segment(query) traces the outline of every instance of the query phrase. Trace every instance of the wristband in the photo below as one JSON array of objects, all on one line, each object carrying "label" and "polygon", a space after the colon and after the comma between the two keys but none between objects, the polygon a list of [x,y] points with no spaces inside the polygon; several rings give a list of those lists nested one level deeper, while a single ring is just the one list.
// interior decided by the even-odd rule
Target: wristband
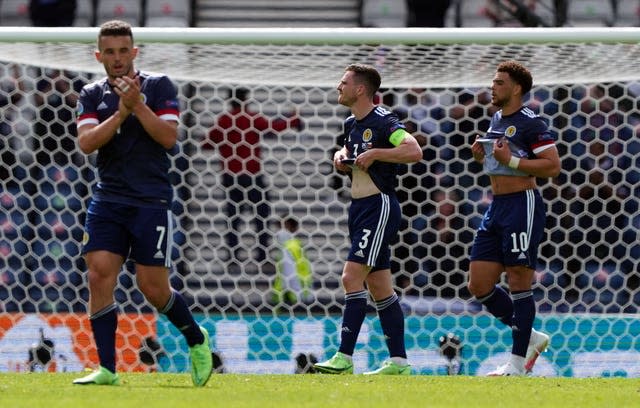
[{"label": "wristband", "polygon": [[521,159],[520,158],[512,155],[508,163],[508,167],[512,168],[513,169],[518,169],[519,164]]}]

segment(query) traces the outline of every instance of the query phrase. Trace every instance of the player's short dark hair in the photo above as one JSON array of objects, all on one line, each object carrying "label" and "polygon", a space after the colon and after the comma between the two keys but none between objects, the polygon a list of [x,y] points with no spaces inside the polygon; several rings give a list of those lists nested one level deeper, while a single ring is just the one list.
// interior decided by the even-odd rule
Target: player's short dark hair
[{"label": "player's short dark hair", "polygon": [[235,96],[236,99],[240,101],[246,101],[250,94],[250,90],[248,88],[242,87],[237,87],[233,92]]},{"label": "player's short dark hair", "polygon": [[530,72],[525,66],[520,63],[516,61],[504,61],[498,65],[497,72],[504,72],[508,74],[512,80],[521,86],[522,92],[523,96],[531,90],[533,81],[532,76]]},{"label": "player's short dark hair", "polygon": [[228,95],[230,107],[234,109],[239,109],[242,105],[248,98],[250,94],[250,90],[247,88],[240,87],[230,90]]},{"label": "player's short dark hair", "polygon": [[379,73],[375,67],[369,65],[363,64],[351,64],[346,67],[344,71],[350,71],[354,72],[356,81],[363,82],[367,90],[369,95],[373,97],[380,87],[381,83],[381,77]]},{"label": "player's short dark hair", "polygon": [[99,31],[98,40],[102,37],[107,36],[129,36],[133,40],[132,28],[130,24],[124,21],[118,20],[111,20],[102,24]]},{"label": "player's short dark hair", "polygon": [[284,224],[285,228],[291,232],[295,232],[298,230],[299,226],[299,222],[295,218],[291,217],[286,217],[284,220]]}]

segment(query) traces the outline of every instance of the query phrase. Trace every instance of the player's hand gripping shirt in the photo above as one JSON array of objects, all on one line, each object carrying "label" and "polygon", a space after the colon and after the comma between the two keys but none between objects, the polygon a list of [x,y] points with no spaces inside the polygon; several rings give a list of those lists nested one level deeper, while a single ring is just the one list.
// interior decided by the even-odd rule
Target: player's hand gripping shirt
[{"label": "player's hand gripping shirt", "polygon": [[504,138],[514,156],[519,158],[534,159],[538,153],[554,145],[555,139],[554,135],[549,132],[547,124],[529,108],[523,106],[520,110],[508,116],[503,116],[501,110],[495,113],[491,119],[490,126],[484,138],[478,139],[483,145],[485,153],[484,166],[484,171],[489,175],[527,176],[528,174],[499,163],[493,155],[493,143],[498,139]]},{"label": "player's hand gripping shirt", "polygon": [[[169,178],[170,161],[167,150],[161,145],[152,139],[132,113],[122,124],[119,130],[110,141],[99,149],[97,157],[97,164],[99,180],[92,199],[146,207],[161,208],[169,208],[173,194]],[[77,108],[77,127],[87,124],[98,124],[106,120],[118,110],[119,97],[105,78],[82,87]],[[175,87],[167,76],[143,72],[138,72],[142,96],[145,104],[158,116],[164,120],[177,122],[179,118],[178,100]]]},{"label": "player's hand gripping shirt", "polygon": [[[405,128],[396,115],[382,107],[377,106],[365,117],[361,120],[356,120],[353,115],[347,118],[344,125],[346,136],[346,140],[345,145],[348,151],[348,158],[355,158],[364,151],[375,148],[394,148],[397,144],[392,143],[391,136],[396,130]],[[376,186],[382,193],[389,194],[395,193],[398,164],[380,161],[376,161],[368,168],[367,172]]]}]

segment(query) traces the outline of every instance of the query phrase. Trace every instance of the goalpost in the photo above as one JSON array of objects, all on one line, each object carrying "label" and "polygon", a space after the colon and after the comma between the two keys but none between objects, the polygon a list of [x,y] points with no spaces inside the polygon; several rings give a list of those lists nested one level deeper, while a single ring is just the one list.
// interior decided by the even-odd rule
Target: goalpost
[{"label": "goalpost", "polygon": [[[379,101],[400,114],[414,133],[426,136],[425,160],[402,170],[399,187],[405,221],[393,254],[393,276],[406,313],[408,355],[417,374],[447,374],[447,361],[439,354],[438,339],[450,332],[462,339],[461,373],[479,375],[493,368],[510,351],[510,331],[485,314],[466,289],[467,253],[488,198],[488,181],[471,159],[470,144],[476,134],[486,131],[491,112],[488,90],[497,62],[516,58],[531,68],[535,83],[526,103],[546,118],[557,137],[564,170],[559,177],[538,183],[548,206],[547,235],[541,249],[534,290],[539,312],[534,326],[552,335],[552,345],[535,366],[534,375],[583,376],[619,375],[640,376],[640,328],[634,316],[640,307],[640,140],[636,132],[640,123],[638,67],[640,28],[347,29],[212,29],[134,28],[135,41],[141,49],[136,65],[139,69],[167,73],[177,85],[182,111],[179,147],[172,152],[176,226],[172,285],[187,298],[199,321],[209,328],[226,372],[294,373],[299,354],[311,354],[320,360],[337,349],[343,297],[339,279],[348,248],[346,233],[348,179],[334,173],[330,160],[348,110],[338,105],[336,87],[345,66],[356,61],[376,65],[384,77]],[[36,28],[0,27],[0,282],[0,371],[28,370],[27,351],[44,336],[55,341],[55,354],[39,368],[53,371],[78,370],[97,361],[86,314],[88,297],[84,264],[79,254],[83,216],[95,179],[93,160],[75,151],[74,107],[80,86],[104,75],[93,55],[98,28]],[[232,224],[225,212],[226,195],[217,151],[201,148],[217,117],[228,108],[228,95],[241,88],[250,91],[247,103],[265,116],[287,120],[293,115],[301,119],[303,128],[261,133],[263,174],[267,182],[270,243],[265,261],[254,258],[259,242],[252,223],[260,214],[241,213],[240,246],[230,249],[224,239]],[[143,300],[130,273],[122,273],[115,293],[120,309],[119,370],[185,371],[189,353],[176,331]],[[276,238],[281,218],[290,214],[300,221],[300,234],[314,273],[311,297],[287,303],[278,302],[272,291],[279,255]],[[375,366],[387,356],[383,336],[372,308],[361,332],[355,358],[357,373]]]}]

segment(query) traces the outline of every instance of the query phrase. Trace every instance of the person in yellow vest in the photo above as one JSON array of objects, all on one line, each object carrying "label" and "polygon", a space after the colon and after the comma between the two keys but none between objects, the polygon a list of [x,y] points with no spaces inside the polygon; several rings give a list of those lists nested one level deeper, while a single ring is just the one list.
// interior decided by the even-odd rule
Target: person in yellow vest
[{"label": "person in yellow vest", "polygon": [[299,228],[299,223],[294,217],[285,217],[282,222],[282,229],[277,233],[276,237],[281,249],[281,253],[276,270],[276,276],[273,282],[273,299],[276,304],[283,303],[294,304],[299,301],[308,302],[312,300],[311,292],[312,280],[312,270],[310,262],[305,256],[302,243],[295,235]]}]

